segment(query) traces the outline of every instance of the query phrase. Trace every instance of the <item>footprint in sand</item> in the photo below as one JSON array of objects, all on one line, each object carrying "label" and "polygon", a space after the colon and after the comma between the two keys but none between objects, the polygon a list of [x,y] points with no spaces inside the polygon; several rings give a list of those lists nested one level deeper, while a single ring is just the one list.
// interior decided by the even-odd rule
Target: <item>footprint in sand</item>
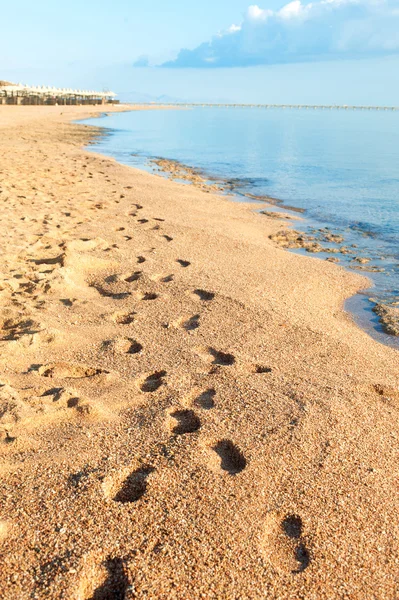
[{"label": "footprint in sand", "polygon": [[108,557],[100,566],[85,570],[85,572],[80,583],[78,595],[78,600],[124,600],[130,584],[127,573],[127,568],[124,560],[118,557],[114,558]]},{"label": "footprint in sand", "polygon": [[150,465],[141,465],[133,470],[126,468],[118,472],[111,475],[105,479],[102,485],[105,498],[122,504],[133,503],[141,499],[147,491],[148,481],[149,476],[155,471],[154,467]]},{"label": "footprint in sand", "polygon": [[134,322],[136,313],[134,312],[124,312],[118,311],[120,312],[113,313],[111,316],[112,321],[113,321],[117,324],[124,325],[128,325],[133,323]]},{"label": "footprint in sand", "polygon": [[123,277],[124,281],[128,283],[132,283],[139,280],[143,276],[143,272],[141,271],[136,271],[129,275]]},{"label": "footprint in sand", "polygon": [[0,332],[3,332],[3,336],[0,337],[0,341],[15,341],[26,335],[33,335],[39,333],[41,329],[39,324],[30,318],[10,317],[5,316],[2,320],[0,316]]},{"label": "footprint in sand", "polygon": [[272,368],[268,366],[259,364],[251,364],[248,366],[248,370],[250,373],[257,374],[265,374],[270,373],[272,372]]},{"label": "footprint in sand", "polygon": [[216,393],[215,389],[211,388],[201,392],[194,396],[193,403],[203,409],[208,410],[214,408],[215,404],[214,400]]},{"label": "footprint in sand", "polygon": [[230,440],[225,439],[219,441],[212,446],[212,449],[214,453],[211,460],[211,467],[218,467],[219,470],[227,472],[230,475],[235,475],[244,470],[247,464],[246,459],[240,449]]},{"label": "footprint in sand", "polygon": [[[61,363],[54,363],[39,366],[38,371],[39,375],[50,378],[88,378],[107,373],[108,372],[104,370],[83,365],[59,362]],[[37,370],[36,368],[31,370]]]},{"label": "footprint in sand", "polygon": [[146,258],[142,256],[138,256],[137,259],[137,263],[140,264],[144,263],[146,260]]},{"label": "footprint in sand", "polygon": [[102,343],[102,350],[133,355],[139,353],[143,350],[143,346],[137,340],[130,338],[121,338],[113,340],[107,340]]},{"label": "footprint in sand", "polygon": [[174,241],[173,240],[173,238],[172,237],[167,235],[163,235],[162,237],[168,242]]},{"label": "footprint in sand", "polygon": [[137,223],[138,222],[140,224],[145,224],[149,222],[149,220],[144,218],[142,219],[138,219]]},{"label": "footprint in sand", "polygon": [[202,301],[210,301],[214,299],[215,295],[215,293],[211,292],[201,289],[197,289],[192,293],[194,299],[199,299]]},{"label": "footprint in sand", "polygon": [[174,276],[173,274],[167,275],[160,274],[156,274],[149,277],[153,281],[163,283],[168,283],[173,281],[174,280]]},{"label": "footprint in sand", "polygon": [[160,297],[159,296],[158,294],[150,292],[140,292],[140,291],[135,294],[135,297],[139,300],[144,301],[148,301],[155,300]]},{"label": "footprint in sand", "polygon": [[173,434],[180,435],[191,433],[193,433],[199,430],[201,426],[201,422],[199,418],[193,410],[185,409],[172,409],[170,416],[171,418],[170,429]]},{"label": "footprint in sand", "polygon": [[307,549],[303,535],[303,523],[300,515],[292,514],[284,515],[278,512],[273,511],[267,515],[261,549],[263,556],[267,560],[278,570],[298,574],[302,572],[309,566],[311,559],[309,550]]},{"label": "footprint in sand", "polygon": [[113,292],[107,289],[103,286],[100,284],[94,284],[89,287],[93,287],[102,297],[112,298],[110,299],[117,300],[121,300],[126,298],[130,296],[130,292]]},{"label": "footprint in sand", "polygon": [[196,349],[196,354],[206,362],[210,363],[214,365],[223,366],[231,366],[235,364],[236,360],[234,355],[217,350],[211,347],[201,347]]},{"label": "footprint in sand", "polygon": [[172,323],[172,326],[176,328],[182,328],[186,330],[187,331],[192,331],[196,329],[200,326],[199,319],[200,321],[200,315],[196,314],[198,315],[194,315],[191,317],[182,317]]},{"label": "footprint in sand", "polygon": [[190,262],[185,260],[179,259],[177,259],[176,262],[182,266],[184,268],[186,268],[190,266],[191,264]]},{"label": "footprint in sand", "polygon": [[154,373],[147,376],[142,376],[138,381],[138,385],[141,391],[147,393],[152,393],[158,390],[161,386],[165,384],[164,378],[167,373],[163,369],[162,371],[158,371]]}]

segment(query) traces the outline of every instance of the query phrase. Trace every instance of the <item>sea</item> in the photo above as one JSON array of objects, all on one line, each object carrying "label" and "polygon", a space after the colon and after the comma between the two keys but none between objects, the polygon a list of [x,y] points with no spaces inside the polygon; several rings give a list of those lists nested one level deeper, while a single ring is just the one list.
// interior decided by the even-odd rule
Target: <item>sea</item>
[{"label": "sea", "polygon": [[[279,201],[285,212],[285,207],[300,209],[303,221],[294,222],[295,229],[317,237],[327,231],[344,237],[344,245],[351,250],[349,254],[334,254],[342,266],[365,275],[371,279],[370,288],[349,299],[346,306],[360,326],[376,339],[399,348],[398,338],[384,334],[378,319],[371,309],[379,302],[395,306],[399,304],[399,111],[260,108],[196,107],[187,109],[153,110],[116,113],[88,120],[82,123],[104,127],[104,134],[89,149],[113,157],[121,163],[152,172],[156,170],[154,159],[163,158],[175,160],[198,170],[209,180],[228,182],[233,201],[253,202],[253,197],[269,196]],[[312,256],[324,260],[333,255],[322,252]],[[360,257],[370,260],[363,265],[354,259]],[[302,248],[292,251],[307,254]]]}]

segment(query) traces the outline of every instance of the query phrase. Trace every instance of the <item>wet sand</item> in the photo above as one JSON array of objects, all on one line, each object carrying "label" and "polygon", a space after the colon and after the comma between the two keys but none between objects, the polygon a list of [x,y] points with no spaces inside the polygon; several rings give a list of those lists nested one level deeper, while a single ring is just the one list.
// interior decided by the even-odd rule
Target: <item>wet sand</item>
[{"label": "wet sand", "polygon": [[5,107],[0,107],[1,276],[0,283],[0,444],[1,456],[0,551],[2,599],[226,599],[393,599],[399,596],[398,565],[399,544],[397,476],[399,425],[399,353],[370,339],[342,310],[345,299],[369,285],[367,279],[323,260],[288,253],[272,239],[288,224],[253,210],[254,205],[233,203],[224,197],[130,168],[82,149],[98,130],[69,122],[102,110],[82,107]]}]

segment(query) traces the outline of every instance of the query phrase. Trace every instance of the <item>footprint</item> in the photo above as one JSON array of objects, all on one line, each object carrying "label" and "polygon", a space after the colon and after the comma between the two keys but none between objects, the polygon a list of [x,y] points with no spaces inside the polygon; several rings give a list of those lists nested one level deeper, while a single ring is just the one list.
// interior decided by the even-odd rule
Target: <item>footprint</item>
[{"label": "footprint", "polygon": [[297,574],[302,572],[309,566],[311,559],[309,551],[306,546],[303,537],[303,523],[301,517],[295,514],[290,514],[284,516],[277,512],[270,512],[266,520],[262,549],[263,554],[277,570],[289,571],[293,574]]},{"label": "footprint", "polygon": [[57,264],[61,266],[64,266],[65,257],[65,253],[63,253],[55,257],[44,258],[40,259],[35,259],[31,261],[37,265],[55,265]]},{"label": "footprint", "polygon": [[144,218],[143,219],[139,219],[137,222],[141,224],[145,224],[149,222],[149,220]]},{"label": "footprint", "polygon": [[137,259],[137,263],[140,264],[144,263],[146,261],[145,257],[141,256],[138,256]]},{"label": "footprint", "polygon": [[251,373],[258,374],[272,373],[272,368],[264,365],[257,364],[253,364],[249,366],[249,370]]},{"label": "footprint", "polygon": [[135,354],[139,353],[143,350],[143,346],[137,341],[132,339],[126,339],[126,341],[124,341],[123,351],[128,354]]},{"label": "footprint", "polygon": [[214,299],[215,295],[215,293],[200,289],[196,289],[193,293],[194,295],[199,297],[200,300],[205,301],[210,301]]},{"label": "footprint", "polygon": [[141,278],[143,274],[142,271],[137,271],[127,276],[124,279],[125,282],[130,283],[137,281]]},{"label": "footprint", "polygon": [[180,264],[183,268],[186,268],[192,264],[188,261],[180,259],[177,259],[176,262]]},{"label": "footprint", "polygon": [[64,306],[68,307],[72,307],[74,303],[75,301],[76,303],[76,299],[72,299],[66,298],[64,299],[60,299],[60,301]]},{"label": "footprint", "polygon": [[206,361],[211,363],[215,365],[224,366],[230,366],[234,364],[236,360],[233,354],[226,353],[222,352],[215,349],[211,347],[205,348],[198,348],[196,351],[199,357]]},{"label": "footprint", "polygon": [[190,433],[192,433],[200,429],[201,425],[201,422],[199,418],[193,410],[185,409],[178,409],[173,411],[170,415],[173,420],[171,427],[172,433],[179,435]]},{"label": "footprint", "polygon": [[177,328],[182,328],[186,330],[187,331],[192,331],[198,328],[200,324],[199,321],[200,317],[201,316],[197,314],[189,318],[182,317],[173,323],[173,326]]},{"label": "footprint", "polygon": [[111,317],[112,320],[117,324],[126,325],[130,324],[134,322],[135,314],[137,313],[133,312],[115,312]]},{"label": "footprint", "polygon": [[162,237],[166,239],[166,241],[170,242],[173,241],[173,238],[167,235],[163,235]]},{"label": "footprint", "polygon": [[100,285],[93,285],[89,286],[92,287],[97,290],[98,293],[103,297],[107,297],[116,300],[121,300],[126,298],[130,296],[130,292],[126,292],[114,293],[108,290],[102,286]]},{"label": "footprint", "polygon": [[140,353],[142,351],[143,347],[139,342],[131,338],[124,338],[120,339],[112,340],[107,340],[103,342],[102,346],[102,350],[109,351],[109,350],[119,352],[119,353],[134,354]]},{"label": "footprint", "polygon": [[217,454],[220,459],[220,468],[231,475],[236,475],[245,469],[247,462],[243,454],[237,446],[231,440],[220,440],[212,448],[215,453]]},{"label": "footprint", "polygon": [[137,299],[144,301],[148,301],[157,299],[159,296],[158,294],[149,292],[145,293],[139,292],[136,295]]},{"label": "footprint", "polygon": [[161,222],[165,222],[165,219],[159,218],[152,218],[156,221]]},{"label": "footprint", "polygon": [[144,377],[139,380],[139,386],[141,390],[146,393],[152,393],[159,389],[165,383],[164,378],[167,373],[163,369],[162,371],[158,371],[148,376]]},{"label": "footprint", "polygon": [[107,372],[100,369],[82,365],[61,362],[59,363],[54,363],[46,365],[42,365],[38,368],[38,372],[41,376],[51,378],[55,377],[58,378],[89,378]]},{"label": "footprint", "polygon": [[167,275],[166,276],[161,274],[157,274],[150,276],[150,278],[152,281],[164,283],[172,282],[174,280],[174,276],[173,274]]},{"label": "footprint", "polygon": [[125,563],[120,557],[116,558],[107,558],[100,567],[93,572],[85,574],[80,586],[79,600],[124,600],[127,591],[130,586]]},{"label": "footprint", "polygon": [[114,501],[125,504],[135,502],[142,498],[145,494],[147,490],[147,478],[154,470],[154,468],[147,466],[138,469],[134,471],[123,481],[121,486],[113,498]]},{"label": "footprint", "polygon": [[200,393],[194,400],[194,404],[195,404],[204,409],[207,410],[213,409],[215,405],[214,398],[216,394],[215,389],[211,388]]}]

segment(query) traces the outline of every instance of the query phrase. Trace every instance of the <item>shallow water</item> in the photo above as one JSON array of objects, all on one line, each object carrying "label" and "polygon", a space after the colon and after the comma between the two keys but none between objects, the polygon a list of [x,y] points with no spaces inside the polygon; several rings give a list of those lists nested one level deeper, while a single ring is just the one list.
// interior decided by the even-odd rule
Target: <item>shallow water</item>
[{"label": "shallow water", "polygon": [[[352,259],[358,255],[372,259],[367,267],[379,268],[381,272],[363,272],[373,280],[375,288],[366,292],[378,301],[392,302],[399,301],[399,112],[370,111],[364,112],[348,111],[211,108],[196,108],[188,110],[139,111],[113,114],[105,119],[90,119],[87,123],[106,127],[109,134],[97,142],[92,149],[112,156],[123,163],[150,170],[149,159],[156,157],[174,159],[202,170],[210,176],[234,181],[236,194],[270,195],[290,205],[305,209],[305,222],[295,226],[303,231],[326,227],[344,236],[346,247],[356,246],[347,257],[339,254],[340,263],[350,268],[357,268]],[[356,314],[362,325],[381,335],[375,318],[363,309]],[[327,254],[321,253],[318,258],[327,258]]]}]

